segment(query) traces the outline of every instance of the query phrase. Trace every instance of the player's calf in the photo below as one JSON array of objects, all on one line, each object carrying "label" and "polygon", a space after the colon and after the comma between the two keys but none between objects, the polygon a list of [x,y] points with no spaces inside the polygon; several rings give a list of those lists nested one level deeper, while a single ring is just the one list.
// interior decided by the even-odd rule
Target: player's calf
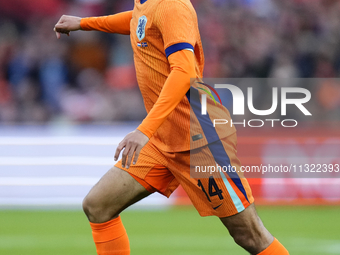
[{"label": "player's calf", "polygon": [[251,254],[272,255],[284,255],[289,254],[287,250],[274,238],[264,226],[262,222],[258,216],[256,212],[254,204],[252,204],[242,212],[238,214],[225,218],[221,218],[222,223],[226,226],[230,234],[233,238],[235,242],[246,250]]}]

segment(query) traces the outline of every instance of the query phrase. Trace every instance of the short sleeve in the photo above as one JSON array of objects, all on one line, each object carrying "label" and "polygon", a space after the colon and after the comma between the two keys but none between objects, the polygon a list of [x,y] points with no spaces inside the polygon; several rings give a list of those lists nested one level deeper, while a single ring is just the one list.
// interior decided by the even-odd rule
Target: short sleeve
[{"label": "short sleeve", "polygon": [[192,10],[182,2],[177,0],[163,0],[158,6],[155,15],[155,21],[156,25],[160,31],[163,39],[165,52],[167,57],[173,53],[182,50],[189,50],[194,52],[194,48],[196,41],[197,26],[197,22],[196,15],[193,9]]}]

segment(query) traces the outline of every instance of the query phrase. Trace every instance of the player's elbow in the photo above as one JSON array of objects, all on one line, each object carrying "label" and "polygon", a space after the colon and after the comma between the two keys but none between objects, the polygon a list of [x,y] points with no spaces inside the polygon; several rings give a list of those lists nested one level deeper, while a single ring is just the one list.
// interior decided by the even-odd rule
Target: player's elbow
[{"label": "player's elbow", "polygon": [[188,77],[186,78],[189,82],[189,86],[193,86],[196,81],[197,75],[194,69],[189,71],[188,71],[186,75]]},{"label": "player's elbow", "polygon": [[196,73],[195,68],[193,68],[188,71],[188,76],[192,79],[193,79],[197,78],[197,74]]},{"label": "player's elbow", "polygon": [[192,85],[191,83],[195,80],[197,76],[194,68],[186,69],[188,68],[184,69],[183,68],[179,66],[176,66],[172,68],[172,72],[174,72],[179,79],[177,80],[185,81],[188,86]]}]

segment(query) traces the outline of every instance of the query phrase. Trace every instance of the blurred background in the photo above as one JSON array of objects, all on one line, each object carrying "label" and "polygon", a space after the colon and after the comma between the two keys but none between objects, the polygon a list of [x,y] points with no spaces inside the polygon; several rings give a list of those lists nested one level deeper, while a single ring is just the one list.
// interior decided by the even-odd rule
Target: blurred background
[{"label": "blurred background", "polygon": [[[15,0],[0,2],[0,124],[27,123],[75,122],[79,123],[141,120],[145,115],[135,76],[129,37],[95,32],[74,32],[70,37],[64,36],[58,42],[52,30],[61,15],[66,14],[83,17],[105,15],[133,9],[133,1],[76,0],[72,1],[54,0]],[[291,77],[314,78],[338,77],[340,69],[340,2],[336,0],[315,0],[311,1],[295,0],[282,1],[270,0],[220,0],[206,1],[192,0],[197,12],[206,61],[204,76],[217,78],[236,77],[287,78]],[[339,84],[327,84],[316,89],[313,95],[318,99],[314,102],[325,109],[330,118],[339,120],[340,95]]]},{"label": "blurred background", "polygon": [[[93,185],[114,164],[113,154],[118,143],[127,133],[135,129],[146,114],[136,80],[129,37],[97,32],[74,32],[57,40],[52,28],[63,13],[82,17],[106,15],[133,9],[133,0],[0,0],[0,254],[95,254],[89,227],[80,210],[82,199]],[[199,26],[205,54],[205,77],[224,78],[338,78],[340,73],[340,0],[192,0],[198,16]],[[268,227],[290,250],[292,254],[340,254],[338,213],[340,209],[340,181],[331,174],[319,179],[294,179],[294,175],[278,179],[259,178],[250,180],[261,216]],[[246,254],[233,243],[216,219],[200,219],[180,187],[170,200],[154,194],[125,213],[133,254],[203,254],[210,253],[219,254]],[[272,132],[247,130],[240,130],[239,157],[248,164],[272,163],[273,154],[282,156],[281,163],[320,163],[320,158],[328,164],[340,164],[340,82],[336,79],[328,79],[308,88],[312,94],[311,108],[313,116],[307,119],[296,117],[302,124],[294,133],[276,129]],[[272,85],[259,87],[254,97],[254,105],[262,105],[264,96]]]}]

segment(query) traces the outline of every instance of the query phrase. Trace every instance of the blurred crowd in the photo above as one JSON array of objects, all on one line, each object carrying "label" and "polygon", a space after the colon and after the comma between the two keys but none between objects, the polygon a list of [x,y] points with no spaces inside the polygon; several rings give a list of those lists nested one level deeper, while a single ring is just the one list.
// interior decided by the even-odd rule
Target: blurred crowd
[{"label": "blurred crowd", "polygon": [[[65,121],[72,122],[102,122],[136,120],[142,120],[146,115],[136,80],[129,37],[95,32],[72,32],[70,37],[64,36],[58,41],[52,29],[61,15],[66,14],[84,17],[106,15],[133,9],[133,0],[72,0],[13,0],[0,2],[0,123],[37,123]],[[340,1],[336,0],[206,0],[192,0],[198,16],[200,31],[205,53],[205,77],[232,78],[246,77],[253,78],[337,78],[340,73]],[[333,82],[325,81],[311,88],[314,99],[315,118],[334,120],[340,120],[340,85],[335,79]],[[268,87],[264,86],[255,99],[260,102],[261,96]]]}]

